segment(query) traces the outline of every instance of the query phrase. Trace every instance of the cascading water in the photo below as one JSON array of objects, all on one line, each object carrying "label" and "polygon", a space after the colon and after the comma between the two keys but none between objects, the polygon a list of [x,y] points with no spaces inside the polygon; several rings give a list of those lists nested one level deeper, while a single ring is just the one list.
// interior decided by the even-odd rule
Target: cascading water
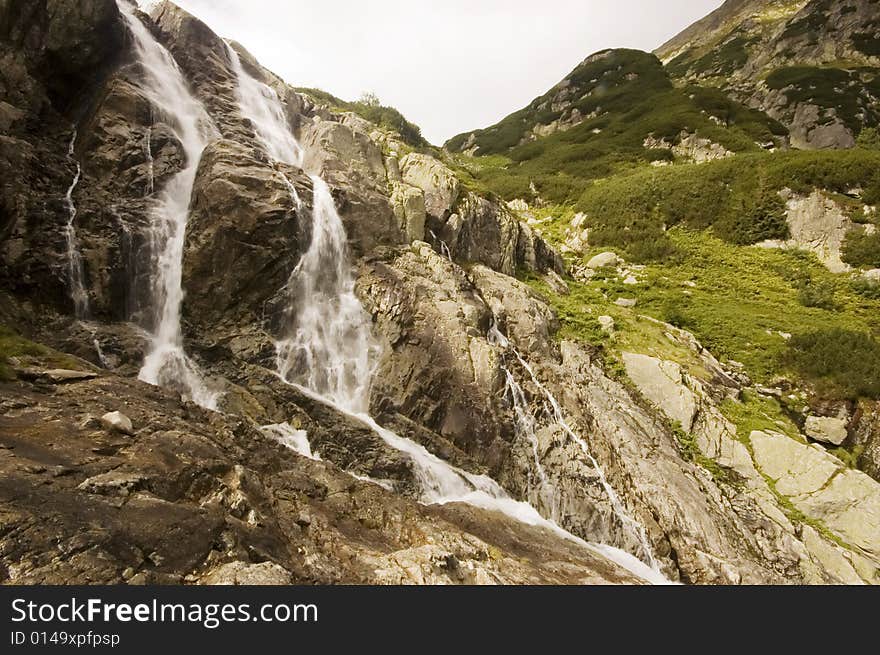
[{"label": "cascading water", "polygon": [[[491,478],[468,473],[445,462],[420,445],[381,426],[368,414],[370,391],[379,349],[372,335],[370,318],[355,294],[354,278],[349,263],[345,230],[326,183],[313,175],[313,222],[309,247],[292,273],[285,290],[289,298],[286,336],[276,343],[278,375],[286,382],[318,401],[328,405],[368,426],[389,446],[408,456],[421,493],[421,501],[428,504],[465,503],[488,510],[501,512],[527,525],[541,526],[603,555],[650,582],[666,582],[663,577],[629,554],[614,548],[589,544],[541,516],[531,505],[514,500]],[[301,162],[302,152],[284,117],[284,110],[276,94],[244,71],[236,54],[230,49],[234,69],[239,78],[239,99],[242,113],[249,118],[268,153],[278,153],[281,163]]]},{"label": "cascading water", "polygon": [[151,126],[146,129],[144,140],[144,154],[147,164],[147,172],[148,178],[145,191],[147,196],[152,195],[155,189],[154,182],[154,158],[152,152],[152,128]]},{"label": "cascading water", "polygon": [[232,47],[227,45],[227,50],[233,69],[238,81],[237,90],[237,97],[242,114],[251,121],[260,140],[273,160],[298,167],[302,167],[303,150],[291,131],[281,102],[276,92],[269,86],[257,80],[245,71],[238,54]]},{"label": "cascading water", "polygon": [[85,274],[83,261],[76,232],[75,221],[78,214],[73,195],[82,178],[82,166],[75,157],[75,152],[78,133],[74,127],[68,150],[67,157],[75,166],[75,174],[65,196],[65,203],[68,210],[68,221],[65,227],[67,268],[69,291],[74,307],[74,314],[79,324],[89,331],[99,361],[104,368],[108,368],[108,361],[105,356],[97,335],[97,326],[89,322],[91,311],[88,291],[85,286]]},{"label": "cascading water", "polygon": [[528,486],[529,495],[535,494],[537,499],[549,512],[551,521],[559,522],[558,507],[555,490],[548,477],[541,461],[537,432],[539,428],[538,423],[529,409],[525,393],[516,380],[513,374],[506,366],[502,365],[502,369],[505,375],[505,396],[509,399],[515,415],[517,432],[527,440],[531,451],[533,471],[529,473]]},{"label": "cascading water", "polygon": [[[512,353],[529,376],[533,383],[543,395],[550,409],[549,416],[552,423],[559,426],[580,448],[598,475],[599,482],[608,498],[615,515],[622,525],[639,544],[640,555],[652,569],[659,571],[659,565],[656,560],[644,527],[629,515],[618,495],[608,481],[600,465],[590,451],[587,443],[573,430],[565,419],[560,405],[555,397],[538,378],[533,369],[520,353],[500,331],[494,321],[489,333],[489,341]],[[542,481],[547,485],[547,479],[537,451],[536,423],[526,404],[524,392],[509,370],[505,367],[508,383],[508,389],[512,389],[512,401],[517,420],[517,426],[521,434],[528,439],[533,449],[536,467],[542,477]]]},{"label": "cascading water", "polygon": [[73,197],[82,175],[81,165],[75,157],[75,152],[77,137],[77,131],[75,128],[68,149],[68,159],[75,164],[75,175],[65,195],[65,203],[68,210],[68,221],[65,228],[65,233],[67,245],[67,260],[69,292],[74,305],[75,316],[79,320],[87,320],[89,315],[89,297],[84,285],[84,268],[75,228],[75,220],[77,216],[77,210]]},{"label": "cascading water", "polygon": [[368,409],[369,393],[378,347],[369,328],[369,318],[355,294],[353,275],[349,269],[345,231],[327,185],[318,176],[313,176],[313,218],[310,246],[290,276],[286,291],[289,295],[291,312],[287,336],[277,343],[278,370],[284,380],[302,385],[351,413],[365,413]]},{"label": "cascading water", "polygon": [[124,0],[117,0],[117,4],[133,38],[136,55],[143,72],[141,90],[172,128],[183,149],[186,160],[184,168],[169,180],[157,199],[152,210],[149,241],[153,269],[152,274],[153,318],[150,347],[139,376],[141,380],[156,385],[173,387],[198,404],[210,409],[216,409],[217,395],[207,387],[198,368],[185,354],[181,329],[182,267],[185,232],[191,196],[200,157],[214,130],[213,125],[204,108],[192,95],[173,57],[152,35],[136,16],[132,7]]},{"label": "cascading water", "polygon": [[446,242],[440,239],[433,230],[429,230],[430,235],[431,235],[435,242],[439,243],[442,255],[446,257],[450,261],[454,261],[450,250]]},{"label": "cascading water", "polygon": [[262,426],[261,431],[275,440],[282,445],[307,458],[320,461],[320,457],[312,453],[311,447],[308,438],[307,432],[303,430],[297,430],[285,422],[285,423]]}]

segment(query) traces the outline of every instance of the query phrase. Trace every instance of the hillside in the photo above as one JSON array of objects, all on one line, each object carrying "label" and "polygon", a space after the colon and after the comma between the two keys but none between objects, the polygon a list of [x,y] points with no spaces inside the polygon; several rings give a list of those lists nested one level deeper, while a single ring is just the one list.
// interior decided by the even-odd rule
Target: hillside
[{"label": "hillside", "polygon": [[856,0],[836,2],[829,0],[744,2],[730,0],[715,12],[659,48],[657,52],[678,84],[699,84],[720,87],[741,102],[764,111],[788,127],[792,145],[798,148],[850,148],[863,128],[877,126],[880,119],[880,5],[874,0]]},{"label": "hillside", "polygon": [[[877,40],[875,3],[730,1],[651,54],[615,49],[592,55],[550,91],[493,126],[454,137],[445,146],[456,165],[516,209],[529,225],[563,253],[571,273],[565,289],[522,275],[558,309],[565,330],[597,343],[624,366],[626,350],[654,342],[646,317],[689,330],[714,353],[774,393],[785,413],[801,425],[818,406],[826,416],[871,413],[878,394],[880,315],[878,204],[880,200],[880,140],[877,131],[877,61],[870,51]],[[846,442],[838,454],[866,470],[876,470],[859,439]]]},{"label": "hillside", "polygon": [[487,160],[478,177],[507,200],[532,197],[536,194],[557,202],[576,199],[588,181],[642,164],[671,162],[676,158],[699,161],[727,156],[730,152],[752,152],[777,145],[787,134],[783,127],[763,114],[733,102],[716,90],[696,87],[677,89],[655,55],[631,50],[610,50],[590,56],[559,84],[526,107],[488,128],[452,138],[444,146],[448,151],[478,156],[498,155],[497,160]]},{"label": "hillside", "polygon": [[[731,100],[725,89],[673,74],[655,54],[610,49],[586,58],[562,83],[495,126],[456,137],[440,151],[425,144],[417,127],[392,108],[293,86],[168,0],[143,13],[129,0],[55,0],[51,3],[0,3],[0,516],[0,584],[29,584],[850,584],[880,584],[880,229],[880,136],[862,128],[856,148],[810,152],[788,149],[789,129],[763,111]],[[735,12],[691,30],[678,48],[695,48],[702,34],[741,20]]]}]

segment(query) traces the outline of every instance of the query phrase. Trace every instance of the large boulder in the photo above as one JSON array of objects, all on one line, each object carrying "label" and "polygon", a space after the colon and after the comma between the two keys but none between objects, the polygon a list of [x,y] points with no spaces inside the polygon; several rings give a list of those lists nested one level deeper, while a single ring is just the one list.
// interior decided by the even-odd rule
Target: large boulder
[{"label": "large boulder", "polygon": [[807,196],[793,195],[787,199],[787,220],[791,235],[787,243],[789,247],[804,248],[814,253],[830,271],[837,273],[848,271],[850,267],[842,261],[842,249],[847,233],[854,227],[852,220],[841,206],[821,191],[817,190]]},{"label": "large boulder", "polygon": [[[400,244],[406,241],[407,220],[400,221],[392,208],[382,152],[366,131],[362,123],[349,118],[326,120],[316,117],[303,125],[302,145],[304,149],[304,169],[325,179],[333,189],[339,210],[354,250],[358,254],[368,253],[377,246]],[[411,221],[413,231],[418,232],[417,217]]]},{"label": "large boulder", "polygon": [[425,205],[427,213],[442,221],[446,219],[453,213],[461,191],[460,183],[452,170],[433,157],[418,153],[411,153],[401,158],[399,166],[403,181],[422,190],[425,195]]},{"label": "large boulder", "polygon": [[[282,291],[300,256],[310,223],[310,181],[292,168],[271,165],[258,156],[252,148],[228,140],[219,140],[210,144],[203,155],[194,185],[192,207],[187,232],[183,279],[184,287],[187,292],[186,315],[191,323],[198,326],[201,338],[239,333],[242,328],[260,325],[266,318],[267,302]],[[291,183],[304,204],[298,203],[291,190]]]},{"label": "large boulder", "polygon": [[808,436],[817,441],[837,446],[842,445],[848,436],[847,426],[849,422],[845,419],[836,417],[828,417],[810,416],[806,418],[805,427],[805,431]]},{"label": "large boulder", "polygon": [[880,569],[880,484],[862,472],[847,468],[843,463],[820,447],[803,444],[781,434],[764,431],[754,431],[750,438],[757,466],[774,481],[776,490],[790,499],[794,506],[810,518],[818,522],[870,561],[877,573]]},{"label": "large boulder", "polygon": [[391,202],[394,213],[398,220],[400,226],[409,241],[425,241],[425,225],[426,219],[425,196],[423,192],[416,187],[400,182],[391,182]]}]

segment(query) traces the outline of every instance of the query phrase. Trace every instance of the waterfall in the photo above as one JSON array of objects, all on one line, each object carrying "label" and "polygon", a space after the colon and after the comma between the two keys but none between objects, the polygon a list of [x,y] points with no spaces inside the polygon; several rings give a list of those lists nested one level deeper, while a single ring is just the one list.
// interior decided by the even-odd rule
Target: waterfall
[{"label": "waterfall", "polygon": [[[530,504],[512,499],[501,486],[487,476],[471,474],[447,463],[417,443],[381,426],[368,414],[370,391],[380,349],[372,335],[370,318],[355,294],[355,281],[349,262],[346,233],[327,184],[317,176],[312,176],[313,194],[311,243],[291,274],[285,289],[289,301],[286,316],[286,333],[276,344],[277,375],[306,395],[360,422],[374,431],[387,445],[409,457],[420,492],[420,500],[427,504],[445,504],[459,502],[507,515],[524,524],[541,527],[599,553],[649,582],[666,583],[663,577],[629,554],[611,547],[592,545],[560,528],[557,524],[543,517]],[[249,118],[268,153],[278,153],[281,163],[301,162],[302,151],[291,132],[278,96],[244,71],[235,53],[230,49],[234,69],[239,78],[239,98],[242,114]]]},{"label": "waterfall", "polygon": [[148,196],[154,194],[154,158],[152,152],[152,146],[151,142],[152,136],[152,126],[149,126],[145,133],[143,148],[144,146],[144,153],[147,164],[147,169],[148,179],[146,189],[146,195]]},{"label": "waterfall", "polygon": [[69,292],[74,305],[75,317],[80,320],[87,320],[90,312],[89,307],[89,297],[84,282],[84,268],[75,228],[75,220],[77,216],[77,209],[73,199],[73,195],[81,179],[82,173],[81,165],[75,157],[75,150],[78,133],[75,127],[68,148],[68,159],[75,164],[75,174],[65,196],[65,202],[68,212],[68,219],[65,229],[67,252],[67,267]]},{"label": "waterfall", "polygon": [[291,131],[283,106],[276,92],[269,86],[255,79],[244,70],[239,55],[232,47],[227,45],[227,50],[233,69],[238,81],[237,90],[237,97],[242,114],[251,121],[260,140],[273,160],[302,168],[303,150]]},{"label": "waterfall", "polygon": [[277,345],[278,370],[285,380],[299,384],[353,413],[367,413],[372,378],[378,353],[378,346],[372,335],[369,318],[356,295],[354,278],[350,269],[345,232],[328,187],[319,177],[313,176],[313,199],[311,241],[309,248],[291,274],[286,291],[290,299],[287,334]]},{"label": "waterfall", "polygon": [[[573,430],[565,419],[560,405],[555,397],[538,378],[533,369],[520,353],[500,331],[494,321],[489,333],[489,341],[513,353],[519,363],[542,394],[550,409],[550,418],[553,424],[558,425],[572,441],[578,445],[597,473],[599,481],[616,517],[624,528],[637,542],[641,551],[640,555],[652,569],[659,570],[659,565],[656,560],[644,527],[630,516],[615,490],[611,486],[598,462],[592,454],[586,441]],[[517,429],[531,442],[536,462],[536,466],[542,477],[542,481],[546,483],[547,479],[537,451],[536,424],[525,403],[524,392],[505,366],[509,387],[514,387],[513,400],[514,411],[517,416]]]},{"label": "waterfall", "polygon": [[134,40],[134,48],[143,73],[141,91],[171,126],[183,149],[186,161],[183,169],[170,179],[158,197],[152,210],[148,239],[152,261],[152,309],[151,342],[139,378],[149,384],[174,387],[197,404],[216,410],[217,394],[207,387],[198,368],[185,353],[181,328],[182,270],[185,233],[191,196],[197,169],[202,153],[213,133],[213,125],[204,108],[192,95],[179,68],[170,53],[158,42],[136,16],[132,7],[124,0],[117,0],[117,4]]},{"label": "waterfall", "polygon": [[536,419],[529,409],[525,393],[510,370],[503,364],[502,369],[505,375],[505,395],[509,400],[514,411],[516,422],[517,433],[525,437],[531,450],[533,470],[537,478],[537,485],[533,479],[533,473],[529,472],[528,491],[537,494],[537,498],[548,510],[551,520],[559,522],[558,507],[555,490],[548,477],[541,461],[537,433],[539,427]]},{"label": "waterfall", "polygon": [[75,221],[78,213],[73,197],[74,193],[82,178],[82,166],[75,157],[75,151],[78,134],[78,130],[74,127],[68,149],[67,157],[75,166],[75,174],[65,196],[65,202],[68,212],[68,221],[65,227],[67,270],[69,290],[70,296],[74,306],[74,314],[77,322],[89,332],[100,364],[105,368],[109,368],[108,363],[97,335],[97,326],[89,322],[91,311],[88,291],[85,287],[85,279],[84,266],[75,227]]},{"label": "waterfall", "polygon": [[307,432],[303,430],[297,430],[285,422],[285,423],[262,426],[260,429],[263,433],[271,437],[282,445],[307,458],[320,461],[320,457],[313,454],[310,445]]},{"label": "waterfall", "polygon": [[439,243],[442,255],[446,257],[450,261],[454,261],[450,250],[447,244],[444,240],[440,239],[433,230],[429,230],[429,232],[435,242]]}]

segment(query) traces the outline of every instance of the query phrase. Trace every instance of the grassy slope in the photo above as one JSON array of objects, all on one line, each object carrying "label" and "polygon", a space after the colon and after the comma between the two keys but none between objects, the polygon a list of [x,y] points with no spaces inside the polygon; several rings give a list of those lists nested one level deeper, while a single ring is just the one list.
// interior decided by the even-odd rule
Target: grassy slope
[{"label": "grassy slope", "polygon": [[[576,208],[588,214],[592,244],[622,248],[631,259],[638,261],[662,260],[675,252],[663,226],[685,225],[695,228],[712,228],[718,236],[731,243],[750,244],[767,239],[784,238],[787,233],[783,205],[777,193],[785,187],[799,193],[810,193],[815,187],[837,194],[836,199],[851,209],[855,219],[862,220],[862,202],[875,205],[880,199],[880,151],[857,149],[851,151],[791,152],[746,154],[701,165],[692,164],[661,168],[643,168],[590,185],[576,202]],[[860,201],[845,196],[855,187],[864,190]]]},{"label": "grassy slope", "polygon": [[[831,274],[811,255],[796,251],[767,250],[728,244],[706,232],[675,228],[668,233],[680,256],[671,261],[649,265],[636,274],[642,282],[636,286],[627,285],[615,274],[600,275],[589,283],[571,282],[572,296],[556,296],[539,281],[532,281],[554,304],[564,322],[563,336],[605,344],[606,338],[599,329],[597,319],[602,313],[614,317],[621,331],[617,346],[637,347],[639,351],[664,356],[658,344],[666,341],[652,324],[642,324],[631,311],[611,304],[619,297],[638,299],[638,313],[672,323],[692,332],[719,358],[743,362],[748,374],[759,382],[770,383],[782,375],[799,376],[784,363],[789,347],[785,335],[803,335],[819,330],[839,329],[880,335],[880,299],[867,298],[857,293],[848,278]],[[832,308],[805,307],[802,302],[802,290],[805,279],[810,285],[830,288],[833,299]],[[546,236],[553,241],[553,232],[542,225]]]},{"label": "grassy slope", "polygon": [[[616,50],[599,59],[589,59],[568,76],[570,94],[563,109],[553,102],[561,87],[554,89],[492,127],[470,134],[459,135],[447,142],[446,148],[453,153],[476,145],[476,159],[461,158],[461,164],[504,199],[541,197],[558,203],[575,201],[592,180],[659,160],[671,160],[669,150],[648,149],[642,144],[649,135],[675,143],[683,131],[697,134],[736,152],[758,152],[757,143],[767,143],[785,134],[785,129],[766,115],[733,102],[716,89],[693,87],[676,89],[656,56],[633,50]],[[534,140],[526,139],[536,125],[546,125],[568,114],[574,108],[587,119],[571,129]]]}]

